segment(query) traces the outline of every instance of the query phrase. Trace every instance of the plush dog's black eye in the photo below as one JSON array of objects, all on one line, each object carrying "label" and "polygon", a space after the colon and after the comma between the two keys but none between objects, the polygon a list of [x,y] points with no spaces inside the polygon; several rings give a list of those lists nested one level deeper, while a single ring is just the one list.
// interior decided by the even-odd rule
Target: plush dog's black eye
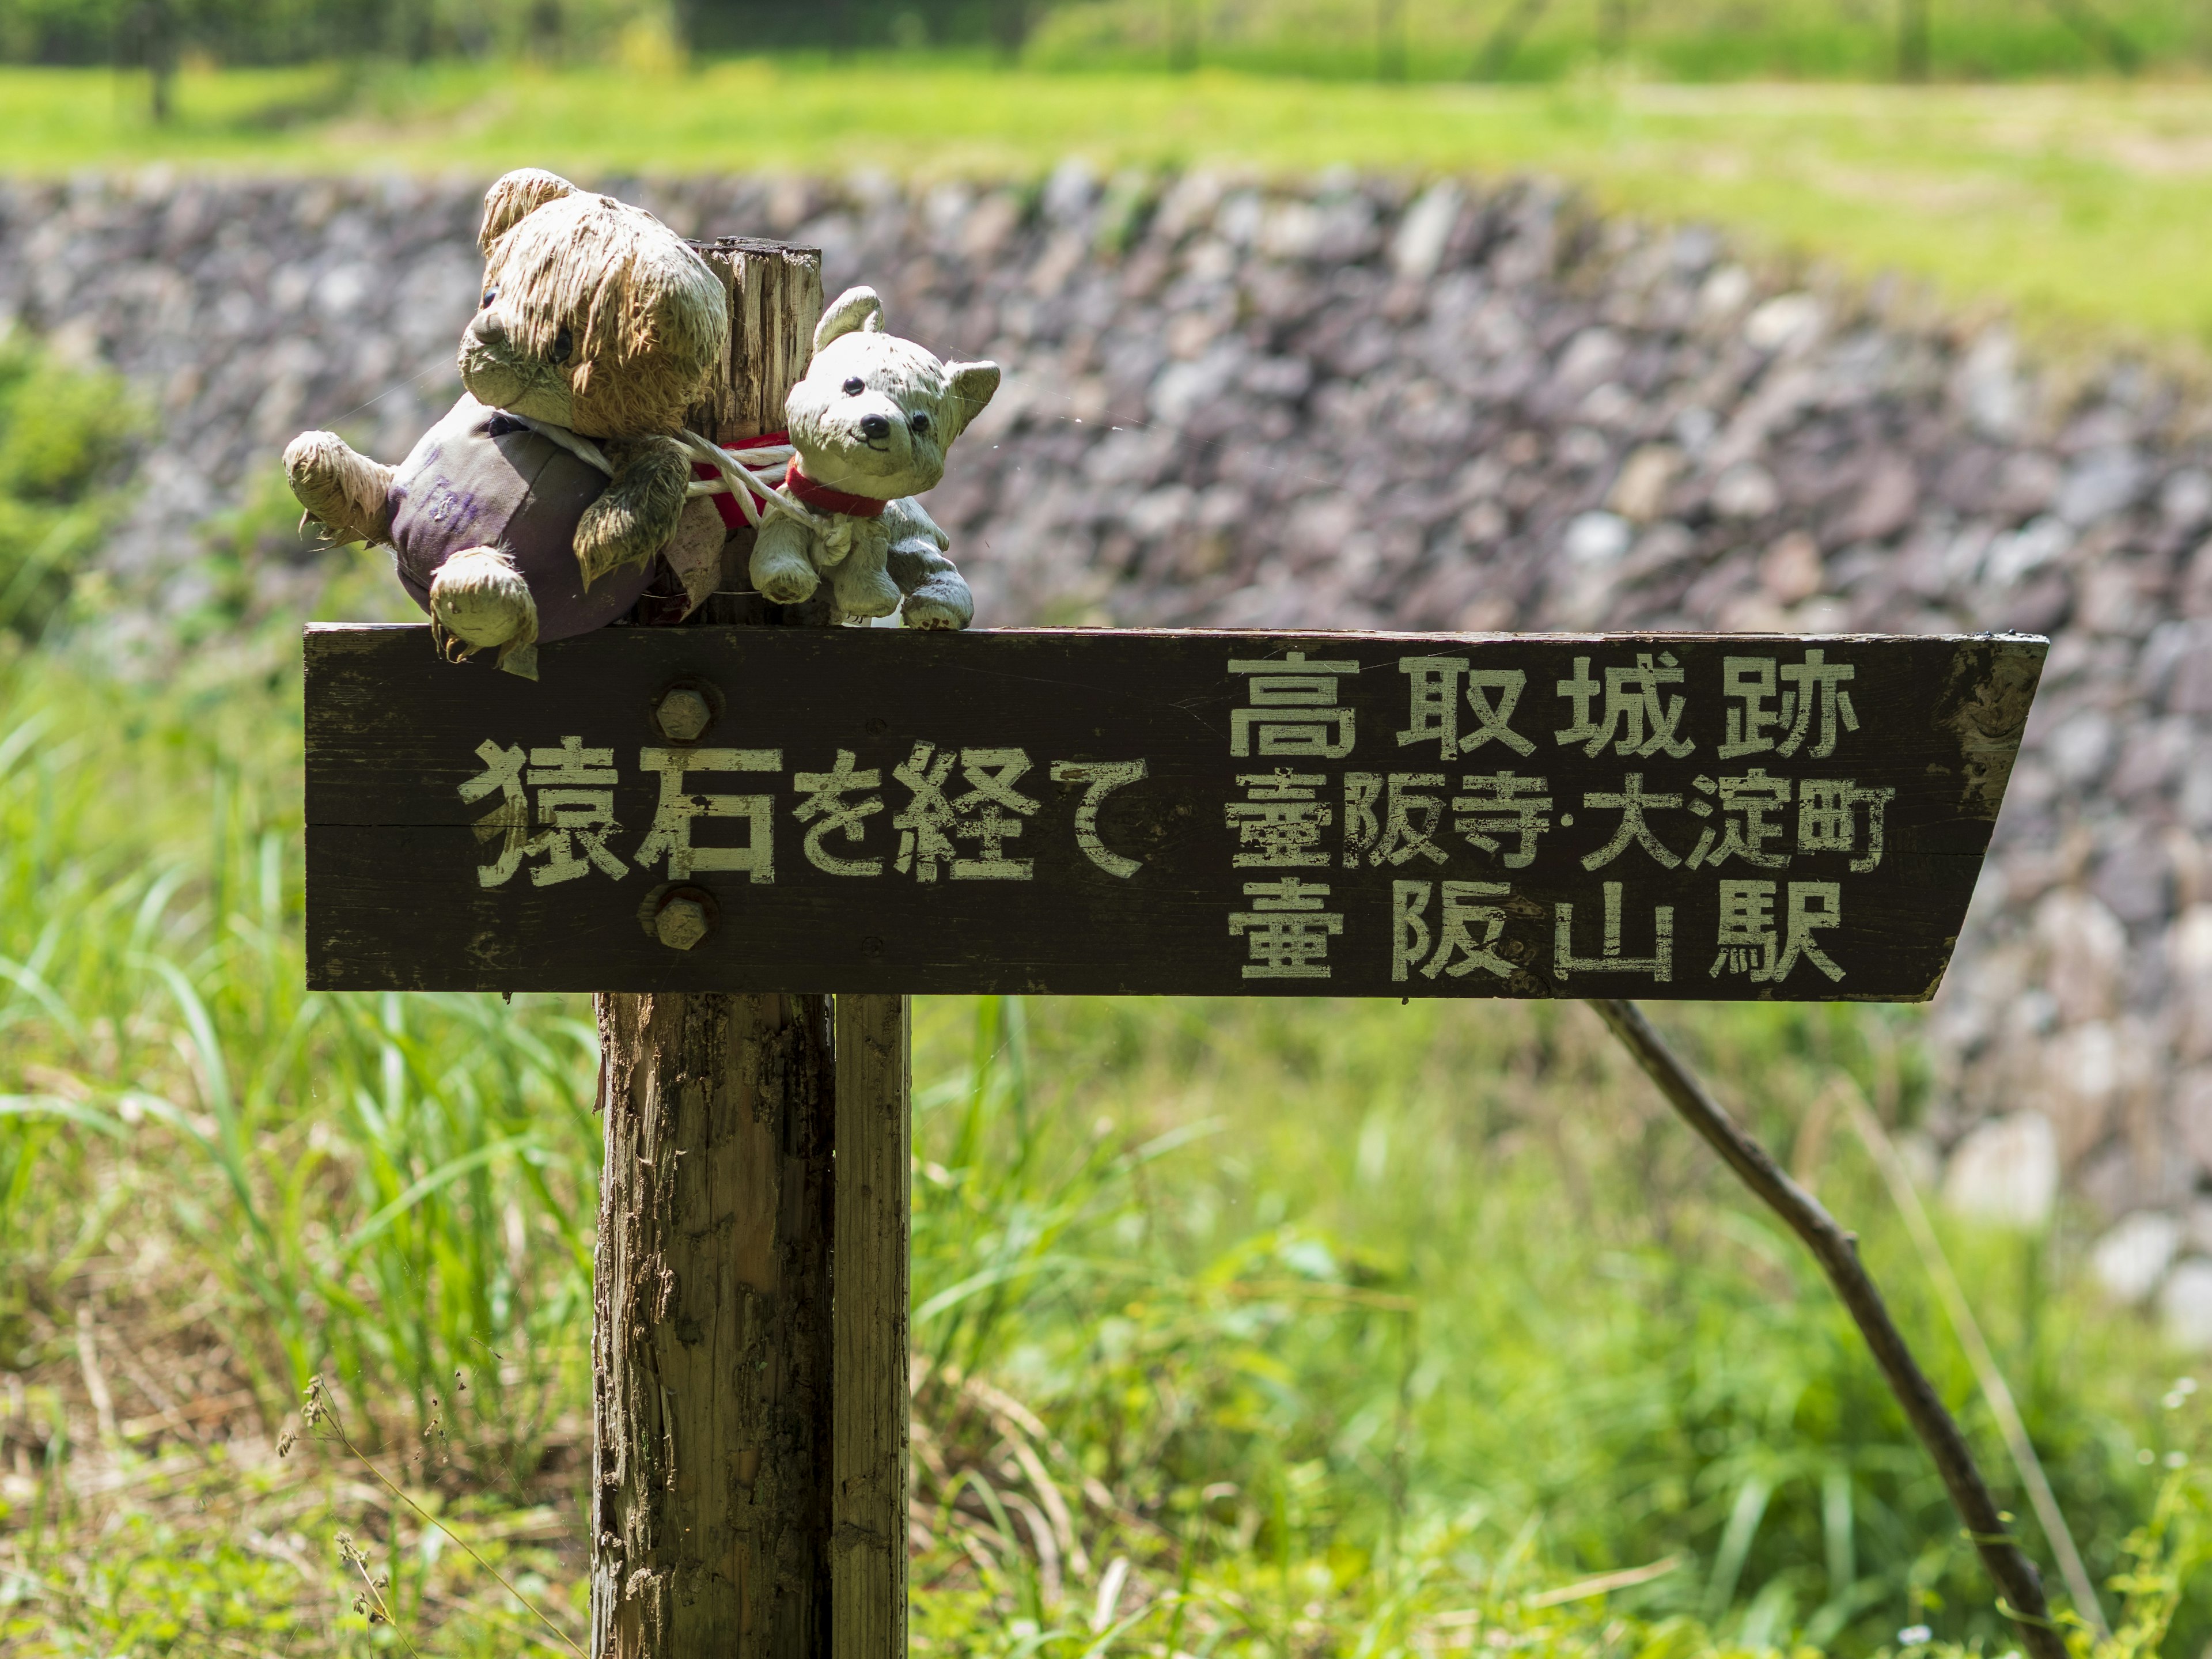
[{"label": "plush dog's black eye", "polygon": [[495,287],[483,290],[480,303],[480,308],[488,308],[495,301],[499,290]]},{"label": "plush dog's black eye", "polygon": [[912,430],[918,434],[926,434],[929,431],[932,424],[930,416],[925,411],[917,411],[910,416],[908,423]]},{"label": "plush dog's black eye", "polygon": [[573,349],[573,337],[571,330],[564,325],[557,333],[549,352],[549,361],[555,364],[563,363],[568,359]]},{"label": "plush dog's black eye", "polygon": [[860,377],[850,377],[843,382],[842,390],[848,395],[860,395],[866,391],[866,382]]}]

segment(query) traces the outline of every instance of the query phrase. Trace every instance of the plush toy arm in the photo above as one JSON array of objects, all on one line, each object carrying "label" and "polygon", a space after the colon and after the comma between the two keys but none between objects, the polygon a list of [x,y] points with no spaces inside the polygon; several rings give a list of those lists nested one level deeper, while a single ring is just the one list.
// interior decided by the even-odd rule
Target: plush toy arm
[{"label": "plush toy arm", "polygon": [[583,513],[573,541],[586,588],[599,577],[623,566],[649,561],[672,540],[682,514],[691,476],[690,459],[673,439],[657,436],[607,443],[605,447],[615,471],[605,489]]},{"label": "plush toy arm", "polygon": [[307,514],[334,543],[386,543],[391,539],[390,492],[395,469],[362,457],[333,433],[311,430],[295,438],[284,452],[283,463],[290,487]]},{"label": "plush toy arm", "polygon": [[950,538],[915,499],[904,498],[888,504],[882,523],[890,540],[885,562],[886,574],[906,597],[901,609],[902,621],[911,629],[963,629],[972,620],[974,606],[971,591],[945,554]]}]

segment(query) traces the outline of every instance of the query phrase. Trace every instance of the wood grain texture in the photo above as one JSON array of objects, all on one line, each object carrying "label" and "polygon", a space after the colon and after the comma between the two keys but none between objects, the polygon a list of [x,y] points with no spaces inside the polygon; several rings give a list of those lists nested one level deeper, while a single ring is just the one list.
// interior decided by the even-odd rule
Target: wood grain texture
[{"label": "wood grain texture", "polygon": [[[310,982],[325,988],[799,989],[828,992],[1589,996],[1731,1000],[1923,1000],[1940,983],[1988,843],[2047,645],[2026,637],[1504,636],[1041,630],[616,629],[542,648],[539,683],[440,662],[420,629],[316,628],[307,640]],[[605,763],[602,863],[544,816],[565,811],[527,780],[570,738]],[[693,770],[652,725],[655,698],[678,682],[702,688],[717,711]],[[1423,663],[1459,665],[1455,758],[1413,703]],[[672,951],[653,933],[653,907],[687,883],[715,913],[696,948]],[[1316,662],[1341,663],[1324,705],[1255,703],[1273,670],[1305,678]],[[1542,828],[1526,843],[1499,827],[1498,773],[1536,781]],[[672,810],[694,846],[754,866],[679,872],[656,823]],[[1479,683],[1504,732],[1466,747],[1481,721],[1465,694]],[[840,758],[870,784],[823,795]],[[1322,732],[1341,753],[1268,752],[1297,740]],[[1784,696],[1802,683],[1814,707],[1799,731]],[[493,785],[486,750],[514,763],[513,790]],[[1766,791],[1763,828],[1750,823],[1745,791]],[[1628,794],[1644,798],[1643,836],[1629,835]]]},{"label": "wood grain texture", "polygon": [[[592,1601],[594,1659],[814,1658],[829,1649],[835,1078],[828,1000],[767,987],[640,995],[598,976],[605,1145],[595,1280],[594,1522]],[[690,411],[690,425],[714,436],[750,435],[799,372],[819,307],[818,253],[771,244],[719,243],[702,250],[732,293],[733,347],[705,406]],[[714,620],[754,627],[805,620],[734,592],[708,600]],[[648,593],[621,634],[643,640],[693,632],[672,627],[684,604]],[[750,541],[725,547],[725,588],[749,551]]]},{"label": "wood grain texture", "polygon": [[820,249],[736,236],[692,244],[730,289],[731,325],[727,362],[690,417],[693,428],[719,444],[780,430],[788,390],[804,374],[811,352],[811,336],[823,306]]},{"label": "wood grain texture", "polygon": [[910,1001],[902,995],[839,994],[836,999],[836,1130],[835,1293],[834,1526],[831,1557],[831,1659],[902,1659],[906,1651],[909,1413],[908,1353]]},{"label": "wood grain texture", "polygon": [[784,1659],[824,1651],[828,1632],[829,1455],[832,1402],[830,1036],[820,998],[665,994],[599,999],[606,1146],[595,1267],[592,1650],[595,1659]]}]

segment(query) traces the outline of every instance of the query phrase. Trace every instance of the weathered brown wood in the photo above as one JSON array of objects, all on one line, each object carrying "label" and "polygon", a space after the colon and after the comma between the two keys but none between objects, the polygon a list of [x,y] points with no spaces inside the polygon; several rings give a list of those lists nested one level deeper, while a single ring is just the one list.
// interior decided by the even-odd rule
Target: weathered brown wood
[{"label": "weathered brown wood", "polygon": [[902,1659],[906,1650],[909,1422],[908,1346],[910,1002],[904,995],[839,994],[836,999],[836,1112],[834,1469],[831,1624],[833,1659]]},{"label": "weathered brown wood", "polygon": [[592,1609],[594,1659],[775,1659],[820,1654],[827,1646],[828,1455],[832,1405],[830,1036],[821,997],[664,993],[599,998],[606,1151],[594,1279],[595,1493]]},{"label": "weathered brown wood", "polygon": [[[593,1659],[810,1659],[828,1650],[834,1340],[831,1333],[835,1084],[828,999],[763,987],[635,995],[612,974],[594,975],[603,1053],[601,1099],[607,1123],[595,1288],[595,1516],[592,1585]],[[725,240],[701,249],[732,292],[732,353],[691,426],[718,441],[754,434],[802,371],[820,304],[819,253],[779,245]],[[750,543],[734,536],[725,552],[723,592],[709,602],[719,622],[757,623],[800,621],[738,591]],[[642,642],[696,631],[636,626],[608,631]],[[683,608],[647,599],[638,620],[673,622]],[[648,723],[665,720],[658,686],[642,704]]]},{"label": "weathered brown wood", "polygon": [[[539,683],[441,663],[419,629],[314,629],[307,641],[310,982],[329,988],[801,989],[838,992],[1584,996],[1741,1000],[1921,1000],[1939,983],[1987,846],[2046,647],[2025,637],[1526,636],[734,629],[614,629],[543,648]],[[597,752],[606,785],[597,862],[543,828],[564,742]],[[655,731],[654,699],[681,681],[714,708],[688,750]],[[704,937],[675,950],[655,933],[653,909],[678,889],[697,893]],[[1443,663],[1460,690],[1452,760],[1417,690]],[[1524,842],[1498,793],[1502,770],[1541,804]],[[1319,702],[1255,701],[1276,675],[1331,683]],[[680,873],[666,832],[668,814],[694,847],[721,854]],[[1483,718],[1463,694],[1479,684],[1498,731],[1468,746]],[[1623,799],[1635,791],[1645,803],[1639,838]]]},{"label": "weathered brown wood", "polygon": [[785,401],[792,385],[803,376],[811,355],[812,329],[823,304],[820,250],[787,243],[741,237],[726,237],[693,245],[730,289],[732,327],[727,362],[702,404],[690,412],[692,428],[720,444],[781,429]]}]

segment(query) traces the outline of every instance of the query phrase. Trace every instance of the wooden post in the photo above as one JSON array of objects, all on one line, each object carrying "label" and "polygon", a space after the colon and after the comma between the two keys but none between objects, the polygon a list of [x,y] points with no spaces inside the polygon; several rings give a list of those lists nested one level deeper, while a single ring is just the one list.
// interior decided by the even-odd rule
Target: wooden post
[{"label": "wooden post", "polygon": [[834,1469],[831,1628],[833,1659],[898,1659],[906,1652],[909,1418],[908,1348],[910,1005],[905,995],[840,995],[836,999],[836,1134]]},{"label": "wooden post", "polygon": [[606,1147],[595,1279],[595,1509],[592,1606],[593,1659],[779,1659],[819,1655],[827,1645],[828,1442],[831,1395],[830,1258],[832,1081],[825,998],[659,992],[599,995]]},{"label": "wooden post", "polygon": [[[822,995],[604,993],[598,997],[605,1146],[596,1270],[592,1655],[601,1659],[811,1659],[829,1650],[835,1345],[831,1328],[836,1090],[829,999]],[[700,249],[731,288],[731,357],[690,422],[720,442],[781,428],[785,396],[805,368],[822,301],[818,251],[729,238]],[[788,615],[739,590],[751,538],[740,532],[726,546],[723,587],[706,620],[767,624],[829,621],[827,614]],[[901,1258],[898,1337],[902,1373],[904,1259]]]}]

